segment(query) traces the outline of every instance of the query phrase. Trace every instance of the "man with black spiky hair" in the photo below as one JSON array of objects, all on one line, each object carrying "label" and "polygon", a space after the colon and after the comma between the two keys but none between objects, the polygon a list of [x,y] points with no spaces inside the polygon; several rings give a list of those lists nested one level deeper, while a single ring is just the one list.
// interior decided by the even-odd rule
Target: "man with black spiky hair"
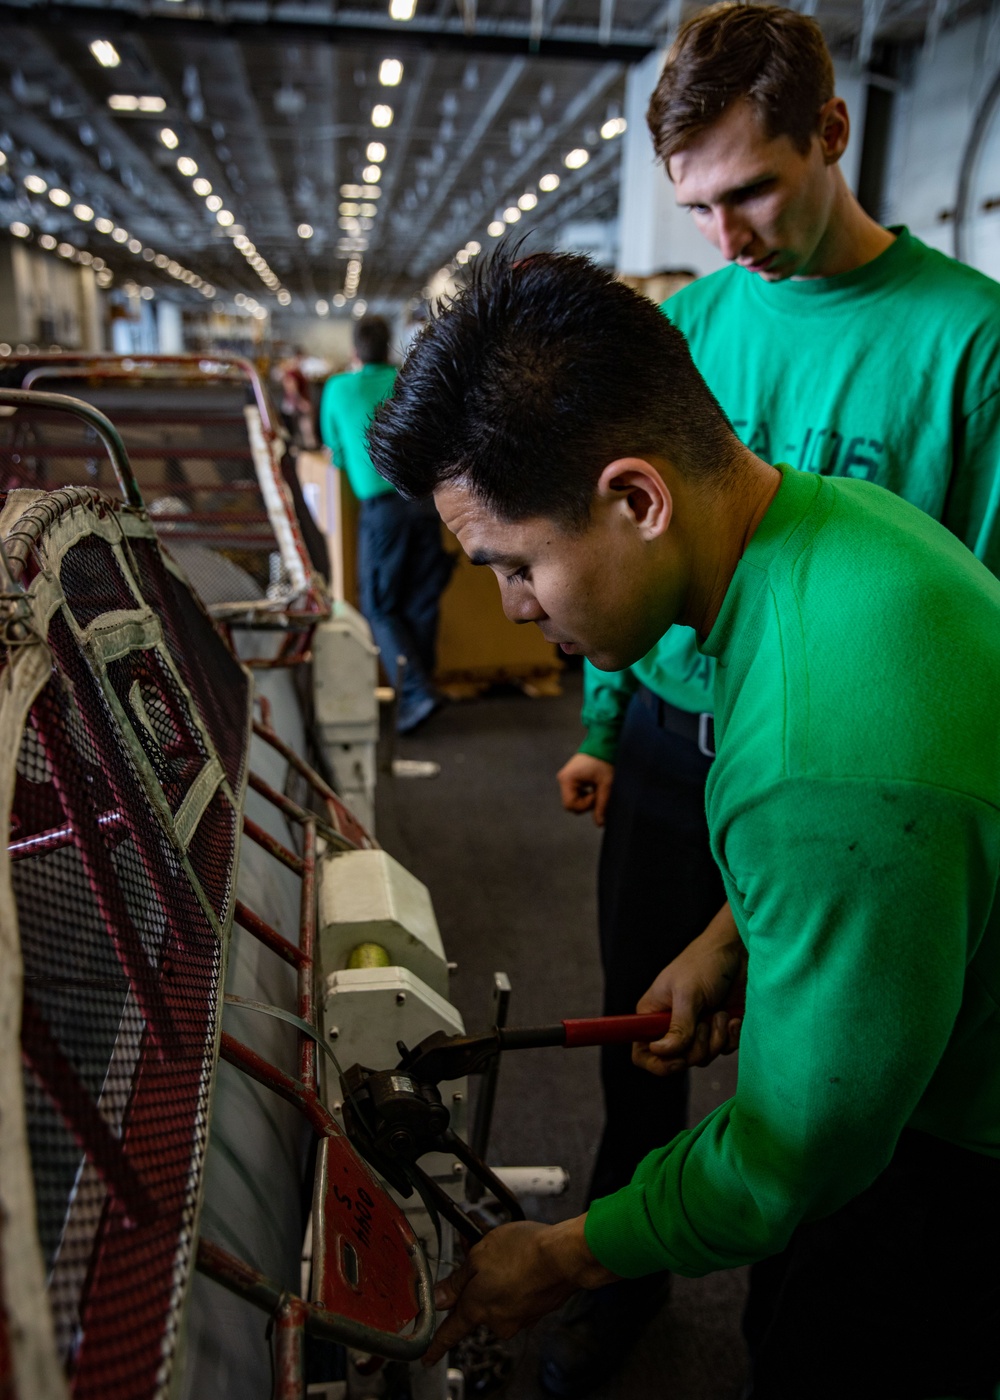
[{"label": "man with black spiky hair", "polygon": [[[716,659],[716,756],[707,791],[708,824],[732,919],[709,927],[661,976],[660,994],[677,1010],[675,1057],[703,1042],[707,1056],[741,1043],[736,1096],[637,1162],[632,1181],[561,1225],[509,1224],[490,1233],[437,1295],[451,1311],[426,1358],[431,1362],[481,1322],[507,1337],[583,1289],[670,1270],[693,1276],[787,1253],[787,1280],[755,1360],[753,1399],[982,1395],[1000,1376],[1000,1307],[991,1245],[1000,1230],[1000,784],[1000,583],[949,531],[912,505],[865,481],[831,478],[769,463],[741,443],[693,364],[683,336],[654,306],[581,257],[499,253],[423,334],[369,434],[374,465],[407,496],[430,496],[471,560],[496,572],[506,614],[609,673],[633,663],[675,624],[692,627],[701,654]],[[745,1013],[733,1013],[727,999],[745,973]],[[636,1046],[639,1064],[659,1062],[649,1045]]]}]

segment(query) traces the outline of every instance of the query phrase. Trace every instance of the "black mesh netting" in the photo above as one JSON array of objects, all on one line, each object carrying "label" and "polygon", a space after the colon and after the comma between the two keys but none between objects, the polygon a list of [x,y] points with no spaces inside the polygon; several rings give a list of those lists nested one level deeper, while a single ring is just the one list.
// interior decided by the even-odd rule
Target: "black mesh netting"
[{"label": "black mesh netting", "polygon": [[188,850],[189,859],[209,902],[222,922],[227,917],[232,887],[233,863],[229,853],[233,848],[235,837],[236,813],[222,792],[217,792],[205,812],[198,827],[197,839]]},{"label": "black mesh netting", "polygon": [[171,810],[175,813],[207,761],[208,753],[188,711],[184,698],[173,676],[155,649],[134,651],[107,665],[108,678],[159,781]]},{"label": "black mesh netting", "polygon": [[[65,620],[57,613],[49,628],[54,674],[32,708],[19,751],[11,830],[12,874],[25,967],[24,1078],[38,1226],[59,1344],[76,1397],[153,1397],[163,1389],[191,1256],[199,1173],[205,1147],[221,964],[220,944],[153,809],[103,692]],[[135,652],[114,664],[116,693],[146,717],[133,723],[164,789],[176,797],[207,756],[169,671],[155,652]],[[211,899],[223,909],[229,897],[236,835],[235,813],[220,795],[209,807],[194,837],[201,879]],[[243,678],[212,631],[210,651],[223,656],[215,679],[236,678],[240,694],[217,697],[231,715],[230,761],[239,768],[245,706]]]},{"label": "black mesh netting", "polygon": [[167,648],[205,723],[233,790],[241,791],[247,757],[245,733],[249,680],[231,652],[223,645],[210,618],[191,593],[166,566],[154,541],[135,538],[129,543],[142,593],[160,619]]},{"label": "black mesh netting", "polygon": [[72,546],[66,553],[60,567],[60,581],[73,615],[80,627],[85,628],[97,617],[104,613],[119,610],[135,610],[139,604],[128,585],[110,545],[99,537],[88,535]]}]

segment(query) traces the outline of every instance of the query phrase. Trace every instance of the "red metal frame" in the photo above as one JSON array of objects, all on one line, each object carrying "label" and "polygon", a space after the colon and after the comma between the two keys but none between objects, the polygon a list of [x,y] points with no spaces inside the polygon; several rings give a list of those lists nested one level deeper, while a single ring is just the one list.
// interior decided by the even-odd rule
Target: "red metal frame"
[{"label": "red metal frame", "polygon": [[[301,1400],[304,1395],[304,1337],[308,1333],[383,1355],[413,1360],[425,1351],[434,1324],[430,1277],[419,1246],[407,1228],[406,1248],[416,1272],[416,1326],[411,1336],[395,1338],[361,1320],[347,1318],[287,1293],[250,1266],[217,1245],[202,1240],[198,1252],[198,1269],[269,1313],[273,1318],[276,1356],[276,1394],[279,1400]],[[250,819],[244,817],[243,832],[301,878],[298,945],[293,944],[246,905],[237,901],[234,920],[297,971],[297,1017],[315,1029],[316,868],[318,832],[344,850],[358,846],[343,830],[345,823],[358,832],[366,846],[373,844],[322,778],[273,731],[266,699],[258,697],[263,719],[254,723],[254,732],[287,760],[325,804],[330,821],[326,822],[280,793],[251,772],[249,784],[302,829],[302,855],[298,855]],[[293,1078],[226,1031],[220,1039],[220,1057],[297,1108],[319,1138],[327,1139],[327,1151],[337,1153],[337,1166],[366,1192],[384,1201],[383,1189],[347,1143],[334,1117],[319,1098],[316,1040],[298,1028],[298,1075]]]},{"label": "red metal frame", "polygon": [[[273,458],[275,444],[285,441],[272,413],[268,393],[255,366],[243,357],[222,355],[125,356],[64,352],[57,354],[29,354],[10,357],[8,363],[31,364],[21,392],[34,393],[33,385],[41,379],[89,377],[99,379],[141,380],[144,374],[163,379],[156,370],[173,371],[168,377],[206,382],[238,378],[249,383],[260,414],[262,429]],[[176,526],[179,538],[208,545],[276,546],[276,542],[267,513],[256,510],[243,513],[225,510],[154,514],[154,525]],[[254,669],[285,668],[311,660],[311,636],[317,621],[329,616],[329,600],[311,583],[300,607],[274,615],[286,635],[275,658],[248,658],[245,664]],[[257,481],[200,483],[157,483],[157,492],[165,496],[206,491],[219,495],[260,489]],[[244,458],[257,476],[249,443],[245,452],[226,449],[193,450],[192,455],[215,459]],[[311,561],[301,537],[294,542],[307,579],[314,579]],[[231,644],[233,625],[258,629],[258,620],[251,610],[246,621],[221,623]],[[85,448],[70,444],[52,446],[52,456],[84,456]],[[137,447],[130,454],[134,458],[169,455],[170,448]],[[125,411],[115,413],[118,423],[149,422]],[[142,504],[133,475],[129,501]],[[284,494],[288,488],[277,471],[277,485]],[[223,375],[211,372],[213,366],[224,366]],[[238,421],[230,415],[214,421]],[[36,485],[21,473],[27,485]]]}]

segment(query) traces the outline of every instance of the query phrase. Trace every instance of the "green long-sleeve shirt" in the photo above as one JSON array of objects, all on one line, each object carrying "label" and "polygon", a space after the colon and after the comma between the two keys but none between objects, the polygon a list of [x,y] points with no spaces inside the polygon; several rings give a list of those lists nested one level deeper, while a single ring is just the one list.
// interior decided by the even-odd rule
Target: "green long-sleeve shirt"
[{"label": "green long-sleeve shirt", "polygon": [[367,447],[366,434],[376,408],[392,393],[397,373],[396,367],[386,364],[365,364],[356,371],[331,376],[324,387],[320,407],[320,433],[322,441],[331,449],[334,465],[345,470],[355,498],[362,501],[394,490],[393,486],[375,470]]},{"label": "green long-sleeve shirt", "polygon": [[864,1189],[884,1167],[905,1124],[990,1155],[1000,1155],[1000,814],[1000,583],[945,529],[907,503],[866,483],[825,479],[784,468],[781,488],[742,557],[703,652],[716,659],[716,758],[708,781],[707,810],[712,846],[749,960],[737,1093],[701,1123],[643,1159],[630,1186],[591,1205],[586,1236],[599,1261],[625,1277],[667,1268],[692,1276],[758,1259],[782,1249],[797,1223],[829,1213]]},{"label": "green long-sleeve shirt", "polygon": [[[1000,565],[1000,284],[922,244],[903,229],[885,253],[857,270],[833,277],[768,283],[735,265],[698,281],[663,304],[664,313],[686,334],[695,362],[744,442],[766,461],[782,460],[802,470],[875,481],[940,520],[998,575]],[[602,673],[585,666],[584,751],[613,762],[626,704],[638,681],[689,712],[712,710],[713,662],[698,653],[691,629],[674,627],[630,672]]]}]

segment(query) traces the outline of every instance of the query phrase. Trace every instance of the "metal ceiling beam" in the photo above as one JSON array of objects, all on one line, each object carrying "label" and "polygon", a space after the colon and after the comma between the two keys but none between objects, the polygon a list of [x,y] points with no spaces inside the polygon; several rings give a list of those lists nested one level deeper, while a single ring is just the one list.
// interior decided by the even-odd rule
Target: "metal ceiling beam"
[{"label": "metal ceiling beam", "polygon": [[449,155],[443,175],[433,194],[425,203],[418,217],[409,221],[408,242],[419,248],[426,232],[449,197],[463,170],[497,117],[527,66],[526,59],[518,58],[509,63],[481,109],[477,118],[458,150]]},{"label": "metal ceiling beam", "polygon": [[[31,32],[26,48],[5,54],[5,66],[15,67],[30,62],[32,73],[44,72],[46,83],[57,85],[61,94],[70,93],[83,118],[94,130],[98,140],[91,149],[81,147],[76,136],[77,119],[72,123],[8,102],[2,110],[9,125],[16,130],[21,143],[29,146],[62,171],[64,179],[69,180],[73,173],[86,173],[91,192],[102,197],[119,218],[190,221],[190,211],[162,170],[157,168],[144,151],[91,95],[75,73],[61,61],[40,33]],[[99,167],[96,156],[98,144],[109,148],[119,169],[129,166],[142,182],[146,193],[141,205],[119,179]]]},{"label": "metal ceiling beam", "polygon": [[[609,63],[601,67],[586,85],[565,108],[559,121],[547,126],[542,137],[529,148],[520,159],[504,172],[503,196],[498,195],[497,205],[516,199],[518,190],[523,181],[546,156],[567,131],[571,130],[589,114],[611,84],[621,77],[621,70],[618,65]],[[410,264],[409,271],[416,277],[421,277],[450,251],[447,245],[454,240],[445,228],[436,236],[432,236]],[[557,201],[547,196],[547,202],[561,203],[565,193],[561,191]],[[564,185],[571,177],[563,175]]]},{"label": "metal ceiling beam", "polygon": [[0,24],[50,26],[105,35],[133,31],[149,39],[218,39],[271,43],[275,41],[343,45],[368,45],[379,39],[390,41],[394,52],[415,48],[488,55],[525,55],[536,58],[638,63],[660,44],[655,33],[613,29],[605,40],[597,27],[561,25],[540,35],[520,21],[488,20],[478,16],[474,32],[469,32],[462,18],[417,18],[402,25],[380,14],[361,11],[324,12],[315,18],[302,15],[301,8],[283,18],[281,10],[244,7],[220,2],[208,18],[144,13],[139,8],[107,7],[85,1],[53,4],[43,0],[26,0],[22,3],[0,3]]}]

